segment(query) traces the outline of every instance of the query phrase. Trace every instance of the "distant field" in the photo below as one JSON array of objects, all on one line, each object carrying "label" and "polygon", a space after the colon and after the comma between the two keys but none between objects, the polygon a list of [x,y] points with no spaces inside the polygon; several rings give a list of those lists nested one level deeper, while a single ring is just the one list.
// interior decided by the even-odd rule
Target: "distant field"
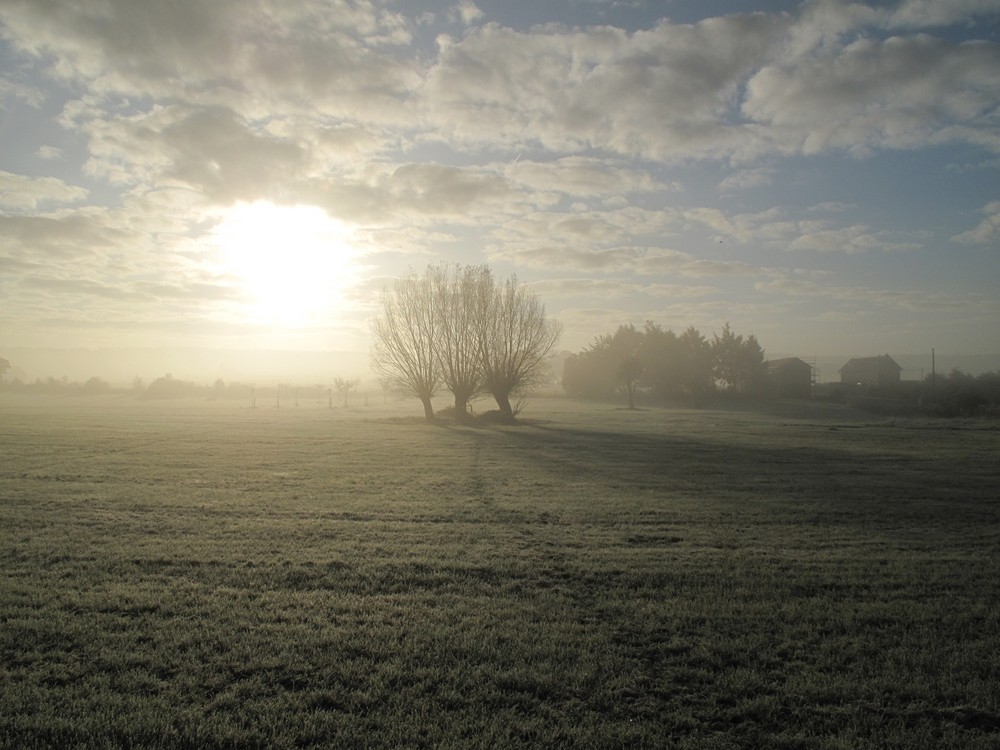
[{"label": "distant field", "polygon": [[767,413],[652,409],[635,412],[556,399],[530,401],[519,426],[423,425],[417,401],[328,409],[325,402],[262,408],[198,401],[154,403],[110,397],[51,400],[0,396],[0,747],[360,747],[997,748],[1000,742],[1000,433],[995,422],[885,421],[832,407],[778,405]]}]

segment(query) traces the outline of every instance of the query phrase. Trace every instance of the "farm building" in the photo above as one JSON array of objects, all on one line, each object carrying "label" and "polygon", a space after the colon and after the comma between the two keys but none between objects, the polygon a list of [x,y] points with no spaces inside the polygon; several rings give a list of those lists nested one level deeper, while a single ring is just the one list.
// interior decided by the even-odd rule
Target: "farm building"
[{"label": "farm building", "polygon": [[812,365],[796,357],[790,357],[767,361],[768,374],[773,393],[779,396],[805,398],[809,398],[811,394],[812,382]]},{"label": "farm building", "polygon": [[886,354],[879,356],[850,359],[840,370],[841,383],[851,385],[873,386],[879,388],[899,383],[902,367]]}]

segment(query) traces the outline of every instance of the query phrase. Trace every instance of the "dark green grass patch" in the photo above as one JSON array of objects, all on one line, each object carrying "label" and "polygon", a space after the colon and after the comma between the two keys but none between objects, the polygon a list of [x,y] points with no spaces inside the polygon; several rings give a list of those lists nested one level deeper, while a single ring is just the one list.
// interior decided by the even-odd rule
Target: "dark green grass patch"
[{"label": "dark green grass patch", "polygon": [[9,398],[0,404],[0,747],[589,747],[990,748],[1000,743],[1000,609],[1000,508],[998,504],[1000,433],[981,423],[865,422],[844,411],[791,418],[741,413],[652,410],[628,412],[558,401],[533,403],[529,418],[516,426],[428,426],[399,419],[387,410],[249,409],[207,405],[43,404]]}]

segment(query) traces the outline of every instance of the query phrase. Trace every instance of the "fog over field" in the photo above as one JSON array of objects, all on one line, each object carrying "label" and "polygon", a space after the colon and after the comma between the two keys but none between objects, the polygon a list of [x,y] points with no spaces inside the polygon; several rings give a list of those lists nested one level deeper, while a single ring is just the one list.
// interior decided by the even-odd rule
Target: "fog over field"
[{"label": "fog over field", "polygon": [[[82,382],[96,376],[116,386],[128,386],[136,376],[148,381],[167,374],[208,385],[217,379],[247,383],[279,381],[304,385],[329,384],[334,377],[359,377],[371,387],[373,380],[367,351],[326,351],[224,350],[177,347],[160,349],[56,349],[12,348],[3,352],[13,365],[7,379],[16,377],[25,382],[52,377]],[[1000,370],[1000,355],[959,355],[936,352],[936,370],[943,375],[956,368],[973,375]],[[903,368],[902,379],[918,380],[932,372],[931,352],[920,354],[891,354]],[[837,382],[839,368],[856,354],[806,357],[819,369],[821,382]],[[778,353],[773,357],[789,356]]]}]

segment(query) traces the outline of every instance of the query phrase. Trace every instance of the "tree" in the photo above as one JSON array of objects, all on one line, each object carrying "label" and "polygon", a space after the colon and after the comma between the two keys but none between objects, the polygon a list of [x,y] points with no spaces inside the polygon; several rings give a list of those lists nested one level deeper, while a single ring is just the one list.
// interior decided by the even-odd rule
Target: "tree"
[{"label": "tree", "polygon": [[655,397],[666,399],[674,397],[681,388],[680,376],[683,363],[678,337],[671,330],[665,330],[658,324],[646,321],[639,350],[642,385],[648,388]]},{"label": "tree", "polygon": [[715,374],[718,379],[727,385],[729,389],[739,393],[750,393],[759,389],[766,380],[766,368],[763,351],[754,335],[746,337],[734,334],[728,321],[724,327],[721,335],[715,335],[711,347],[715,362]]},{"label": "tree", "polygon": [[11,364],[7,359],[0,357],[0,381],[2,381],[7,371],[11,369]]},{"label": "tree", "polygon": [[632,324],[621,325],[610,340],[610,350],[615,363],[615,371],[620,390],[627,396],[629,409],[635,409],[634,398],[640,382],[640,378],[643,373],[643,364],[640,354],[643,342],[643,333],[635,328]]},{"label": "tree", "polygon": [[584,398],[603,399],[611,398],[616,388],[614,365],[602,339],[598,339],[588,348],[567,358],[564,364],[562,381],[562,385],[566,392],[572,396]]},{"label": "tree", "polygon": [[344,379],[337,376],[334,380],[334,388],[338,393],[342,393],[344,398],[344,407],[348,407],[348,395],[350,391],[356,388],[360,385],[360,379]]},{"label": "tree", "polygon": [[479,317],[482,313],[479,303],[479,288],[491,274],[486,266],[438,266],[430,266],[427,273],[434,290],[433,295],[436,320],[434,346],[443,382],[453,395],[456,418],[463,420],[468,418],[468,401],[477,394],[482,384],[482,371],[479,350],[478,332],[481,328]]},{"label": "tree", "polygon": [[631,325],[621,325],[614,334],[599,336],[590,347],[566,360],[563,373],[563,386],[570,395],[593,398],[607,398],[617,391],[626,395],[630,408],[634,408],[636,393],[645,388],[655,397],[664,400],[687,394],[698,405],[702,396],[713,387],[713,347],[695,328],[690,327],[679,336],[648,320],[642,331]]},{"label": "tree", "polygon": [[392,290],[382,293],[383,312],[372,321],[372,365],[378,374],[422,399],[428,420],[434,419],[430,399],[442,383],[454,394],[456,414],[460,419],[466,416],[468,401],[483,389],[492,393],[502,414],[511,420],[515,413],[509,399],[542,380],[547,367],[546,359],[562,332],[559,325],[546,319],[543,304],[514,278],[498,284],[487,266],[438,266],[429,266],[423,276],[398,280]]},{"label": "tree", "polygon": [[561,333],[561,327],[557,322],[546,320],[544,305],[512,275],[507,281],[497,284],[488,268],[482,266],[474,275],[474,284],[468,288],[478,297],[478,346],[483,385],[493,395],[502,415],[509,420],[515,418],[510,396],[521,393],[542,380],[546,370],[545,360],[556,344]]},{"label": "tree", "polygon": [[703,335],[691,325],[678,338],[678,343],[680,347],[680,368],[679,381],[683,392],[690,396],[695,406],[700,406],[702,396],[713,388],[713,355],[711,345]]},{"label": "tree", "polygon": [[423,277],[411,276],[396,280],[391,290],[384,290],[381,296],[382,313],[373,319],[371,325],[372,336],[371,363],[374,370],[388,382],[403,391],[411,393],[421,400],[427,422],[435,418],[431,401],[442,382],[441,372],[435,346],[438,317],[435,310],[435,286],[428,274]]}]

